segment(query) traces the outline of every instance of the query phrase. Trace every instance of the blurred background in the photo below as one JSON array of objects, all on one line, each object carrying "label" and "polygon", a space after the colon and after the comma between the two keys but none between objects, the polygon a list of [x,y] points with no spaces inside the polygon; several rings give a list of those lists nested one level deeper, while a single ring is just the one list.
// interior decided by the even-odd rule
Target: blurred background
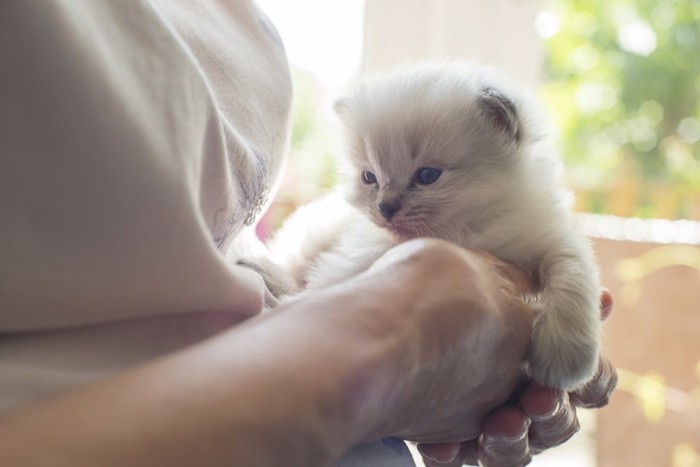
[{"label": "blurred background", "polygon": [[583,429],[569,442],[534,459],[533,466],[647,466],[700,467],[700,175],[700,0],[332,0],[257,0],[281,32],[290,58],[295,88],[294,123],[289,161],[278,197],[259,226],[259,234],[266,237],[293,208],[325,193],[334,183],[334,155],[338,153],[338,134],[330,108],[333,99],[359,74],[388,67],[409,59],[429,57],[474,58],[500,67],[535,90],[549,110],[558,129],[568,182],[576,193],[576,209],[597,250],[603,281],[616,298],[615,312],[605,325],[604,350],[619,368],[619,387],[607,409],[581,414]]}]

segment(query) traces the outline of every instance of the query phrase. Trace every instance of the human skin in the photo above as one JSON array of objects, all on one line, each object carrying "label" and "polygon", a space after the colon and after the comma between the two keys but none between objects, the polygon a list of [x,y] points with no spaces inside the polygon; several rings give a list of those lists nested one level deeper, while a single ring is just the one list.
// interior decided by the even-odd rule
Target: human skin
[{"label": "human skin", "polygon": [[0,419],[0,465],[103,466],[214,466],[327,465],[356,443],[390,435],[431,443],[474,438],[481,432],[483,421],[492,408],[501,405],[521,381],[520,369],[528,344],[533,314],[521,300],[514,270],[489,256],[468,252],[439,240],[417,240],[401,245],[382,258],[369,271],[346,282],[287,305],[278,311],[254,318],[207,341],[84,388],[21,409]]},{"label": "human skin", "polygon": [[[596,373],[586,385],[568,394],[561,390],[550,389],[532,382],[526,385],[516,403],[510,403],[496,410],[486,418],[481,438],[459,443],[424,444],[418,446],[427,466],[437,466],[452,467],[465,464],[489,467],[521,465],[529,463],[533,455],[566,441],[578,431],[579,427],[575,408],[599,408],[606,405],[617,384],[617,373],[611,362],[602,357]],[[604,290],[601,295],[601,320],[607,319],[612,311],[613,300],[609,291]]]}]

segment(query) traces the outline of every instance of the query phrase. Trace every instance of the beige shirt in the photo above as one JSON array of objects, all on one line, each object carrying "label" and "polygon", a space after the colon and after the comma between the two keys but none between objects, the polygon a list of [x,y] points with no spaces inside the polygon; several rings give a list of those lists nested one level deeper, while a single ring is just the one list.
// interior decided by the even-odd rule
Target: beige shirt
[{"label": "beige shirt", "polygon": [[260,277],[225,261],[231,242],[260,213],[279,172],[288,137],[291,88],[283,46],[273,27],[255,6],[245,0],[7,1],[0,6],[0,411],[196,342],[260,311],[263,289]]}]

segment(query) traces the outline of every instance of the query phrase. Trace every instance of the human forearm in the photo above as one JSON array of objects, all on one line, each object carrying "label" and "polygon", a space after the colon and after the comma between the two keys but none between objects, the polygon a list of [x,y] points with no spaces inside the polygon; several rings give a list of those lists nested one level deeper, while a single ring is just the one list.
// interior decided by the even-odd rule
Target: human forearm
[{"label": "human forearm", "polygon": [[[311,340],[310,324],[303,313],[298,316],[282,315],[258,319],[197,346],[96,385],[39,404],[10,416],[0,422],[0,465],[103,466],[118,465],[142,466],[166,465],[171,466],[266,465],[322,465],[341,452],[353,440],[346,428],[351,426],[339,388],[352,361],[324,348],[323,333]],[[317,351],[308,351],[313,344]]]}]

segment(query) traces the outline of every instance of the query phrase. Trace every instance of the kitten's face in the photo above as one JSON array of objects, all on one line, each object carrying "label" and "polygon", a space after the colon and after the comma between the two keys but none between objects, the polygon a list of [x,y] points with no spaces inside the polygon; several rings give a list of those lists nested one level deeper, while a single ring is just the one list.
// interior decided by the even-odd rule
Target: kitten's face
[{"label": "kitten's face", "polygon": [[427,236],[458,241],[499,202],[516,170],[521,128],[515,107],[504,95],[492,88],[466,83],[438,83],[424,77],[416,83],[406,81],[366,87],[348,100],[342,101],[340,112],[349,132],[351,169],[348,196],[349,202],[366,214],[374,223],[390,231],[398,241]]}]

